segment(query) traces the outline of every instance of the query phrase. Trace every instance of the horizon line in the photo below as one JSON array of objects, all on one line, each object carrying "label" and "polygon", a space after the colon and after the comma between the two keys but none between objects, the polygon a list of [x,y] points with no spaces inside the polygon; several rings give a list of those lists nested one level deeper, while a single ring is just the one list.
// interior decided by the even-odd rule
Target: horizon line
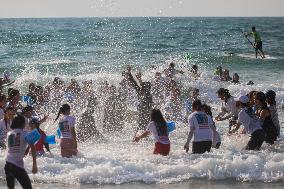
[{"label": "horizon line", "polygon": [[0,19],[51,19],[58,19],[75,18],[284,18],[284,16],[63,16],[55,17],[57,16],[52,16],[50,17],[0,17]]}]

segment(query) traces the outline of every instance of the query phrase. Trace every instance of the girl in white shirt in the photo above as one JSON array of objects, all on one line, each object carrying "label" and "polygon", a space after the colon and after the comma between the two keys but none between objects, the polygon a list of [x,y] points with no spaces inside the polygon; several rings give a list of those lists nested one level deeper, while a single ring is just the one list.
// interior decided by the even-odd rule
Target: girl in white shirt
[{"label": "girl in white shirt", "polygon": [[59,129],[61,133],[61,140],[60,144],[61,150],[61,156],[64,157],[72,157],[73,155],[76,156],[78,152],[77,147],[77,141],[75,129],[75,117],[69,114],[71,109],[69,105],[67,104],[63,104],[60,109],[56,118],[55,121],[57,121],[61,114],[63,115],[60,120],[59,123]]},{"label": "girl in white shirt", "polygon": [[249,107],[249,99],[246,95],[238,97],[237,102],[237,106],[241,109],[239,113],[237,123],[233,126],[236,127],[229,132],[229,134],[234,133],[239,129],[241,125],[243,125],[246,133],[250,134],[251,137],[246,147],[244,148],[247,150],[259,150],[262,145],[262,144],[265,139],[265,134],[257,117],[253,115],[253,112],[251,107]]},{"label": "girl in white shirt", "polygon": [[134,139],[133,141],[137,142],[141,139],[146,137],[151,133],[152,133],[155,141],[154,154],[158,154],[163,155],[165,156],[169,154],[170,150],[170,143],[168,131],[167,127],[166,122],[160,110],[158,109],[153,109],[151,112],[151,121],[148,125],[147,130],[144,132],[139,136],[134,137]]}]

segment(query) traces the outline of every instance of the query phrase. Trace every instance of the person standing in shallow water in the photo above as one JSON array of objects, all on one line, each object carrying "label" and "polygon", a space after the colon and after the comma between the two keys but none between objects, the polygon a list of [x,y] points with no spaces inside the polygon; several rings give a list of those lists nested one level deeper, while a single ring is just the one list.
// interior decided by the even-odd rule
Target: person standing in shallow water
[{"label": "person standing in shallow water", "polygon": [[131,73],[131,66],[128,66],[127,76],[131,86],[134,88],[137,94],[138,100],[138,108],[137,106],[138,114],[138,125],[137,130],[145,130],[150,119],[150,114],[153,104],[153,102],[151,92],[151,83],[149,82],[143,82],[140,74],[139,74],[136,76],[139,82],[139,86],[138,84],[135,80]]},{"label": "person standing in shallow water", "polygon": [[61,150],[61,156],[64,157],[69,157],[76,156],[78,152],[77,147],[77,139],[75,129],[75,117],[69,114],[71,109],[69,105],[68,104],[64,104],[61,106],[56,119],[55,120],[56,122],[62,113],[63,117],[59,120],[59,128],[61,135],[61,140],[60,144]]},{"label": "person standing in shallow water", "polygon": [[207,152],[205,151],[210,152],[212,145],[213,144],[211,143],[216,144],[216,129],[214,125],[213,121],[210,116],[203,112],[202,111],[202,104],[200,100],[195,100],[192,104],[192,109],[193,113],[189,115],[188,120],[190,131],[186,142],[184,146],[185,151],[188,152],[189,150],[189,144],[193,136],[194,138],[192,146],[192,153],[197,154],[201,154]]},{"label": "person standing in shallow water", "polygon": [[135,136],[133,141],[135,142],[139,142],[141,139],[146,137],[151,133],[152,133],[155,141],[155,145],[153,154],[158,154],[163,155],[165,156],[169,154],[170,150],[170,144],[169,135],[166,122],[160,110],[158,109],[153,109],[151,112],[151,121],[148,125],[147,130],[143,132],[140,136]]},{"label": "person standing in shallow water", "polygon": [[259,150],[263,143],[265,139],[265,133],[261,126],[260,122],[259,121],[256,116],[254,116],[252,108],[249,105],[249,100],[248,96],[244,95],[242,96],[241,96],[236,99],[237,103],[237,107],[241,109],[238,115],[238,119],[236,124],[235,124],[233,129],[229,131],[229,134],[233,134],[233,133],[237,132],[241,125],[245,126],[244,127],[244,131],[248,134],[250,134],[250,139],[248,143],[245,148],[247,150]]}]

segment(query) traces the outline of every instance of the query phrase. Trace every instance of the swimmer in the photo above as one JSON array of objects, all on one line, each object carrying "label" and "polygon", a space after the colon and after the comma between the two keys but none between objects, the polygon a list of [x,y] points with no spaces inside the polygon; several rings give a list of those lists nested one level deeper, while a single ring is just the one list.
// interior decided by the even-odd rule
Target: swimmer
[{"label": "swimmer", "polygon": [[175,69],[175,65],[172,61],[172,63],[170,63],[169,67],[163,71],[163,72],[167,78],[172,79],[173,79],[176,74],[181,73],[179,74],[184,74],[184,72],[180,70]]},{"label": "swimmer", "polygon": [[236,73],[234,73],[232,81],[233,84],[240,84],[239,79],[239,75]]}]

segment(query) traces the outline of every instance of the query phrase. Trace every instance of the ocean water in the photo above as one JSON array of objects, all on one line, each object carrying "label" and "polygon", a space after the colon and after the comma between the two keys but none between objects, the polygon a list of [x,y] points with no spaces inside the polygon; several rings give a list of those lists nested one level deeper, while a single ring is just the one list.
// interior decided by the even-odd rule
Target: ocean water
[{"label": "ocean water", "polygon": [[[22,93],[26,93],[27,86],[31,82],[36,82],[43,85],[52,81],[55,76],[60,76],[67,82],[72,78],[82,81],[91,79],[98,83],[106,80],[117,86],[121,79],[121,73],[129,63],[135,71],[142,71],[144,80],[152,80],[156,71],[165,69],[170,62],[175,62],[178,69],[184,70],[185,74],[178,77],[179,84],[185,89],[192,87],[200,88],[201,98],[213,106],[215,116],[220,106],[220,102],[215,94],[219,87],[226,87],[235,95],[253,90],[265,91],[271,89],[276,91],[279,115],[283,132],[284,127],[283,110],[280,103],[284,100],[284,54],[283,18],[67,18],[63,19],[0,19],[0,73],[8,69],[16,81],[13,87],[20,88]],[[170,156],[164,157],[152,155],[153,143],[151,139],[142,141],[137,144],[131,142],[135,131],[136,123],[132,122],[127,124],[121,133],[103,133],[108,140],[104,143],[79,143],[79,149],[80,153],[78,157],[68,159],[60,157],[59,144],[52,146],[52,153],[38,159],[39,173],[30,176],[38,188],[52,187],[63,188],[97,187],[108,188],[131,188],[135,187],[166,188],[176,187],[183,188],[194,185],[200,186],[195,188],[205,188],[209,186],[221,188],[282,188],[284,180],[284,138],[279,139],[274,146],[263,145],[262,150],[258,152],[250,152],[242,150],[248,140],[248,136],[226,136],[226,122],[217,123],[218,130],[222,135],[222,145],[220,149],[201,155],[186,154],[182,149],[185,142],[188,129],[184,123],[177,123],[178,128],[170,137],[172,143]],[[255,59],[253,49],[244,37],[241,31],[249,31],[254,24],[263,38],[263,49],[268,55],[266,59]],[[212,81],[213,71],[218,64],[240,75],[241,85]],[[198,80],[191,80],[188,73],[190,68],[194,64],[198,64],[202,76]],[[51,120],[41,126],[50,134],[54,134],[57,128]],[[5,161],[5,152],[0,151],[0,167],[4,167]],[[31,173],[31,157],[26,157],[25,164],[27,170]],[[74,113],[79,117],[82,110],[74,105]],[[4,170],[0,168],[0,179],[4,182]],[[248,80],[253,80],[256,85],[250,86],[246,85]],[[188,54],[192,55],[189,61],[183,57]],[[99,118],[96,126],[101,129]],[[101,112],[97,110],[96,115],[100,116]],[[229,56],[229,51],[235,54]]]}]

